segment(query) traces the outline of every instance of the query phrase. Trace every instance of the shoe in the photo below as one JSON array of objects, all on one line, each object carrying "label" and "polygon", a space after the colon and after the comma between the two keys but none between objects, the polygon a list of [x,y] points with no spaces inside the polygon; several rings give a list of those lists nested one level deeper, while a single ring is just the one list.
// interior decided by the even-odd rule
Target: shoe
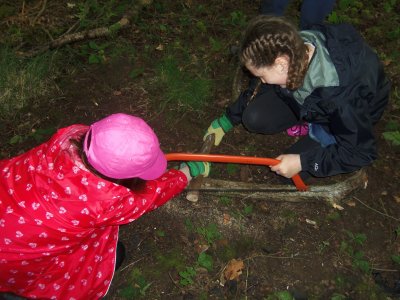
[{"label": "shoe", "polygon": [[124,244],[122,242],[118,241],[117,243],[116,256],[115,271],[119,269],[123,262],[125,258],[126,254],[126,252]]},{"label": "shoe", "polygon": [[303,123],[303,124],[296,125],[289,128],[286,131],[288,135],[293,137],[304,136],[308,134],[309,128],[307,123]]}]

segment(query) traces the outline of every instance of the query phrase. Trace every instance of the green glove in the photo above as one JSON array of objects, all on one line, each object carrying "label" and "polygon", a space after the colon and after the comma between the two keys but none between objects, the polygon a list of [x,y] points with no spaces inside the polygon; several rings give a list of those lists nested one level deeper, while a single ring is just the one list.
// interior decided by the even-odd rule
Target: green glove
[{"label": "green glove", "polygon": [[210,169],[210,163],[206,162],[193,161],[189,161],[189,162],[182,163],[182,165],[187,165],[189,168],[190,174],[193,178],[198,176],[200,175],[204,175],[202,176],[206,177],[209,175]]},{"label": "green glove", "polygon": [[219,145],[224,135],[233,128],[231,121],[227,118],[226,114],[224,114],[219,118],[215,119],[211,124],[203,138],[204,142],[208,136],[212,134],[216,135],[215,136],[215,141],[214,145],[217,146]]}]

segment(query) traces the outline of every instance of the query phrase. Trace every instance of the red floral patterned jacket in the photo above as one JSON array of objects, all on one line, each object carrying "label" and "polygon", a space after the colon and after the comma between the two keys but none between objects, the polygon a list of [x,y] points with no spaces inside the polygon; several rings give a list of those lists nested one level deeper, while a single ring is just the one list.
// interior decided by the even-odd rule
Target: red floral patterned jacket
[{"label": "red floral patterned jacket", "polygon": [[107,293],[114,273],[116,250],[119,226],[133,221],[148,212],[162,205],[184,189],[187,184],[186,176],[180,171],[171,169],[156,180],[147,181],[144,188],[139,191],[133,191],[125,187],[105,180],[90,172],[83,164],[78,154],[76,146],[70,142],[71,138],[78,138],[85,134],[89,127],[82,125],[74,125],[59,130],[49,141],[17,157],[0,161],[0,290],[14,293],[28,298],[70,300],[77,299],[99,299]]}]

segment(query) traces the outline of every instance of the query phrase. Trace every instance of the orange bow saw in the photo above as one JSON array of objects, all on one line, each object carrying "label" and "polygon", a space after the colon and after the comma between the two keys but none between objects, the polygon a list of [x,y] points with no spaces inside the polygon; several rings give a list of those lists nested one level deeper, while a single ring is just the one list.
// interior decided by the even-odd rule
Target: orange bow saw
[{"label": "orange bow saw", "polygon": [[[208,162],[229,163],[244,164],[259,165],[272,166],[280,163],[280,160],[271,158],[252,157],[246,156],[240,156],[209,154],[203,154],[181,153],[170,153],[165,155],[168,162],[169,161],[203,161]],[[291,178],[296,186],[297,190],[302,191],[307,191],[308,187],[303,181],[298,173]]]}]

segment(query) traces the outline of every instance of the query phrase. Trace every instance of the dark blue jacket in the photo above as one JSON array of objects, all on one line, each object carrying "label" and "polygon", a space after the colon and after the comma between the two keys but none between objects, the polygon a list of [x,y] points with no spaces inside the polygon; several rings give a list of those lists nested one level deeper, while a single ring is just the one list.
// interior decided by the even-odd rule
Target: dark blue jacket
[{"label": "dark blue jacket", "polygon": [[[315,46],[315,51],[308,70],[302,87],[295,91],[291,91],[276,86],[277,94],[293,109],[300,119],[310,123],[319,125],[335,138],[336,143],[328,146],[314,148],[300,154],[302,170],[307,171],[315,176],[322,177],[355,171],[372,163],[377,157],[376,142],[373,132],[373,126],[381,117],[389,98],[390,84],[384,73],[382,65],[376,54],[365,42],[352,26],[347,24],[338,25],[315,25],[309,30],[300,32],[303,39]],[[245,95],[251,93],[251,87],[240,96],[238,100],[227,109],[227,115],[234,125],[241,122],[241,115],[246,106],[246,99]]]}]

